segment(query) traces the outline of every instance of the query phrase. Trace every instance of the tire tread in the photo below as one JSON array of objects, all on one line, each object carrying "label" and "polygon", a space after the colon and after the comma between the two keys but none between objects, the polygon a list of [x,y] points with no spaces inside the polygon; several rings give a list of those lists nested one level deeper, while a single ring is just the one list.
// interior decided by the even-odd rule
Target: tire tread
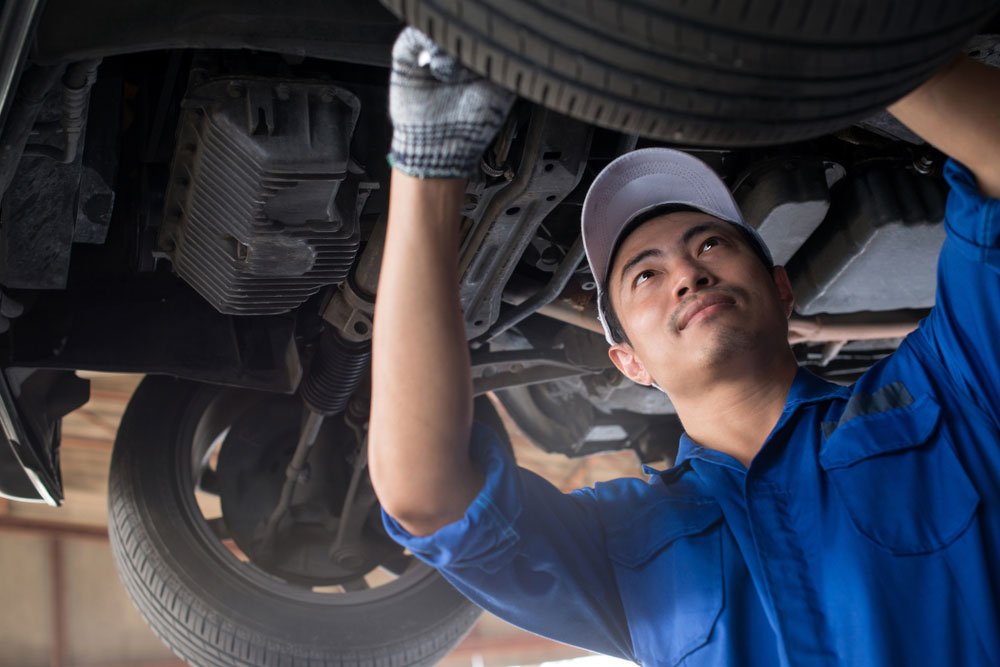
[{"label": "tire tread", "polygon": [[[747,145],[796,140],[841,127],[885,106],[915,87],[946,61],[953,51],[994,8],[987,0],[958,0],[950,5],[949,21],[940,21],[940,2],[914,1],[905,13],[890,0],[837,0],[828,3],[785,0],[744,0],[739,3],[712,3],[603,0],[563,0],[550,2],[467,0],[385,0],[385,4],[407,21],[429,33],[467,65],[532,100],[585,121],[670,142],[716,145]],[[475,56],[469,58],[470,44],[476,45]]]}]

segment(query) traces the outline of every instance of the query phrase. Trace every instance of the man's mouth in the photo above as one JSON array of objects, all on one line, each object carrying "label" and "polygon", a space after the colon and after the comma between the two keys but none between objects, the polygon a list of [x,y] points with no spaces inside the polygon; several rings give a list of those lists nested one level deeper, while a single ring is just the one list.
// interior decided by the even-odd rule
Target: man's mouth
[{"label": "man's mouth", "polygon": [[732,296],[722,293],[711,293],[695,297],[691,303],[680,312],[676,328],[678,332],[691,325],[703,319],[710,316],[719,310],[736,305],[736,301]]}]

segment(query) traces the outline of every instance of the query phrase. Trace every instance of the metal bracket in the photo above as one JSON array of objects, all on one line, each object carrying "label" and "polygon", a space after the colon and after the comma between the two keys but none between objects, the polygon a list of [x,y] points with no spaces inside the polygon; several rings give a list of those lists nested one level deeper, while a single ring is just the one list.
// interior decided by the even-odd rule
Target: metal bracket
[{"label": "metal bracket", "polygon": [[572,363],[562,349],[547,350],[531,349],[527,350],[512,350],[495,352],[481,351],[473,352],[471,358],[471,370],[474,396],[501,389],[537,384],[559,379],[595,373],[604,370],[591,368]]},{"label": "metal bracket", "polygon": [[322,312],[323,319],[335,328],[346,341],[353,342],[363,342],[371,339],[373,323],[374,303],[356,292],[352,287],[349,281],[345,281],[332,295]]},{"label": "metal bracket", "polygon": [[536,107],[532,113],[517,173],[509,184],[499,189],[488,189],[466,212],[468,218],[481,221],[463,239],[459,260],[460,282],[460,299],[465,317],[467,336],[471,339],[482,336],[499,317],[502,288],[507,283],[539,224],[578,185],[587,161],[593,129],[586,124]]}]

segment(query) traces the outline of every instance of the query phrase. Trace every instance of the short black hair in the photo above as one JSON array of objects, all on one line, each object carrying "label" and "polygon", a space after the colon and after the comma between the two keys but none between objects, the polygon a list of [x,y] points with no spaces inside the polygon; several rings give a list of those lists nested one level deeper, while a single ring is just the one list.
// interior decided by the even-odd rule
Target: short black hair
[{"label": "short black hair", "polygon": [[[640,214],[626,224],[613,246],[609,259],[607,275],[602,278],[598,304],[599,312],[603,313],[608,331],[614,343],[631,343],[615,311],[609,295],[610,278],[618,250],[626,238],[641,225],[655,218],[673,213],[686,211],[703,213],[702,209],[680,204],[663,204]],[[742,225],[734,224],[747,244],[769,272],[773,271],[774,265],[756,238]]]}]

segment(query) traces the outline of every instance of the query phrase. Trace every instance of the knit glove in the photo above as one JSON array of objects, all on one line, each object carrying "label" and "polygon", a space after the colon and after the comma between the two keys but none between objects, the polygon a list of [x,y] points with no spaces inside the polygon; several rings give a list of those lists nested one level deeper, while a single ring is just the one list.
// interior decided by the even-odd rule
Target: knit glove
[{"label": "knit glove", "polygon": [[389,100],[390,116],[394,127],[389,160],[393,167],[416,177],[454,177],[467,178],[476,173],[483,154],[501,127],[516,96],[465,68],[417,29],[409,27],[400,34],[394,45]]}]

